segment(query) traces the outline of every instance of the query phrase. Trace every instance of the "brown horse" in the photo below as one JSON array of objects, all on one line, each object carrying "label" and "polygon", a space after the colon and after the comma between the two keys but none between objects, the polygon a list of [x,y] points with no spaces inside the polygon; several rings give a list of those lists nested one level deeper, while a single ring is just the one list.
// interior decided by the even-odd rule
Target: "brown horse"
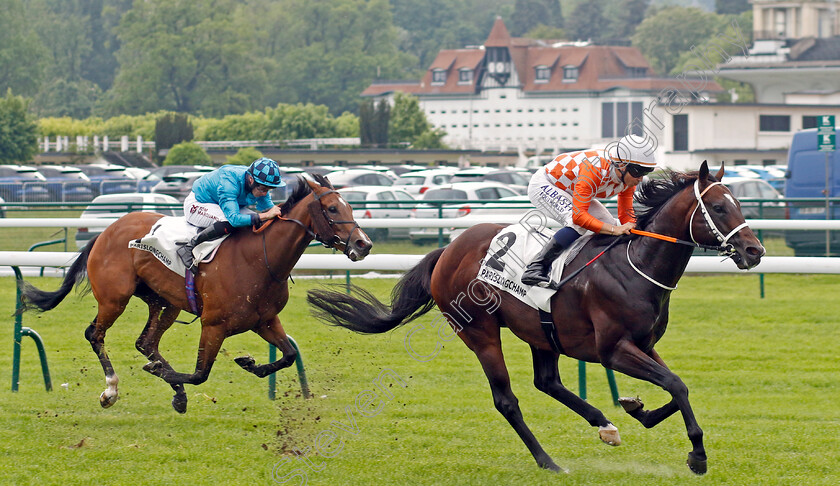
[{"label": "brown horse", "polygon": [[181,310],[190,310],[183,278],[168,269],[150,252],[129,248],[128,242],[144,237],[162,215],[142,212],[131,213],[119,219],[86,245],[70,268],[60,288],[54,292],[41,291],[26,283],[22,284],[22,298],[27,308],[44,311],[54,308],[86,274],[98,305],[98,314],[85,333],[105,372],[107,388],[100,397],[102,407],[110,407],[118,398],[118,378],[104,348],[105,333],[120,315],[133,295],[140,297],[149,306],[149,318],[135,346],[150,362],[143,368],[166,381],[176,392],[171,404],[179,412],[186,412],[187,399],[183,384],[197,385],[206,381],[224,338],[251,330],[282,351],[283,356],[275,362],[258,366],[251,357],[241,357],[234,360],[244,369],[262,378],[294,363],[296,351],[289,341],[278,317],[289,298],[288,278],[292,269],[313,238],[342,251],[353,261],[362,259],[369,253],[372,243],[353,218],[351,208],[323,177],[316,176],[315,181],[301,180],[282,208],[283,219],[275,221],[258,234],[246,229],[235,232],[221,245],[212,262],[200,265],[195,287],[202,327],[196,367],[193,374],[176,372],[159,353],[158,346],[162,335],[172,324]]},{"label": "brown horse", "polygon": [[[536,387],[578,413],[592,426],[598,426],[601,440],[615,446],[621,442],[617,430],[603,413],[565,388],[561,382],[557,366],[560,353],[579,360],[604,364],[608,368],[657,385],[671,394],[671,401],[656,410],[645,410],[639,399],[622,399],[623,408],[646,427],[653,427],[677,411],[682,414],[692,446],[687,465],[697,474],[704,474],[707,466],[701,431],[688,400],[688,389],[676,374],[670,371],[653,347],[667,329],[670,293],[685,270],[693,248],[651,238],[626,237],[559,290],[551,299],[551,319],[556,329],[544,333],[538,311],[510,295],[475,279],[493,238],[504,228],[497,224],[481,224],[470,228],[445,248],[433,251],[402,278],[393,291],[390,308],[360,288],[356,297],[328,290],[312,290],[307,297],[319,319],[362,333],[382,333],[415,319],[437,304],[465,344],[476,354],[488,379],[496,407],[520,436],[540,467],[557,471],[561,470],[545,452],[524,421],[512,389],[502,353],[500,327],[506,327],[531,346]],[[669,178],[644,184],[636,194],[636,202],[643,207],[638,216],[638,228],[680,239],[723,248],[741,269],[758,265],[765,250],[745,222],[738,202],[720,182],[723,168],[712,178],[705,161],[697,173],[671,173]],[[578,268],[616,241],[612,236],[595,236],[568,267]]]}]

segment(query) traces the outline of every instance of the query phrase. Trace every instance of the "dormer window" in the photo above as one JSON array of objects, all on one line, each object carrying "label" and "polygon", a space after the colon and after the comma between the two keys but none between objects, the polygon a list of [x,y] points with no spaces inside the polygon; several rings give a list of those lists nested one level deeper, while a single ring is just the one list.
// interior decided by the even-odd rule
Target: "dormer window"
[{"label": "dormer window", "polygon": [[547,83],[550,78],[550,67],[543,65],[535,67],[535,83]]},{"label": "dormer window", "polygon": [[432,85],[440,85],[445,84],[446,80],[446,71],[442,69],[434,69],[432,72]]},{"label": "dormer window", "polygon": [[473,70],[466,68],[460,68],[459,71],[458,84],[471,84],[473,81]]},{"label": "dormer window", "polygon": [[647,73],[647,69],[643,67],[628,67],[627,70],[627,74],[632,78],[642,78],[646,77]]},{"label": "dormer window", "polygon": [[575,66],[568,65],[563,68],[563,83],[569,83],[576,82],[578,78],[579,72],[579,67]]}]

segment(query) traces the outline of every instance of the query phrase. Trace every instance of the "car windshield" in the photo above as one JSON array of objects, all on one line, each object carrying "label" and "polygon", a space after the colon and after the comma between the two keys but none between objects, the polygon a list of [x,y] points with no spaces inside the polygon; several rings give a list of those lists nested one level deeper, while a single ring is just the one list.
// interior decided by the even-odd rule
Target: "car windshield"
[{"label": "car windshield", "polygon": [[394,183],[397,185],[423,185],[425,177],[421,176],[402,176]]},{"label": "car windshield", "polygon": [[52,168],[40,167],[39,172],[46,177],[52,178],[73,179],[77,179],[79,178],[78,174],[82,171],[63,171],[56,168]]},{"label": "car windshield", "polygon": [[452,189],[434,189],[425,192],[424,197],[425,200],[465,200],[469,198],[466,192],[462,190]]},{"label": "car windshield", "polygon": [[347,201],[364,201],[366,198],[366,193],[359,191],[342,191],[341,196]]},{"label": "car windshield", "polygon": [[139,209],[144,202],[142,198],[138,197],[123,197],[119,203],[107,204],[97,204],[94,200],[91,205],[86,209],[82,215],[82,217],[97,214],[106,214],[122,212],[126,212],[129,205],[132,205],[132,209]]}]

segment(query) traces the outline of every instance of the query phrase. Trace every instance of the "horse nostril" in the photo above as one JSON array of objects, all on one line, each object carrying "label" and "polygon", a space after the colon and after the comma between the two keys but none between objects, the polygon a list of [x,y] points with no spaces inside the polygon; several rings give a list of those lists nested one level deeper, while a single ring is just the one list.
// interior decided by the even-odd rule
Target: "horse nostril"
[{"label": "horse nostril", "polygon": [[360,250],[368,250],[372,247],[372,243],[363,239],[357,239],[355,243],[357,248]]},{"label": "horse nostril", "polygon": [[761,246],[755,247],[757,246],[749,246],[746,250],[747,253],[751,256],[762,256],[765,254],[766,250]]}]

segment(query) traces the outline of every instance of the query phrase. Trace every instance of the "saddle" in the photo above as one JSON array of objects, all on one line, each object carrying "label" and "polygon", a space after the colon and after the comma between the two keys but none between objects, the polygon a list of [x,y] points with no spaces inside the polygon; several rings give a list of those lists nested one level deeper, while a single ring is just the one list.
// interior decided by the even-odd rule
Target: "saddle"
[{"label": "saddle", "polygon": [[[130,241],[128,247],[150,252],[170,270],[183,277],[189,273],[181,260],[176,253],[179,244],[186,243],[196,235],[201,229],[188,223],[184,217],[163,217],[154,224],[147,235],[139,239]],[[225,235],[224,237],[214,240],[204,242],[196,246],[194,252],[197,261],[208,262],[212,260],[221,242],[230,235]]]},{"label": "saddle", "polygon": [[[492,240],[485,258],[481,261],[477,279],[487,283],[508,293],[533,308],[550,313],[550,300],[556,289],[525,285],[520,281],[526,265],[539,253],[548,239],[552,236],[553,232],[516,223],[504,229]],[[549,274],[552,285],[560,281],[565,267],[580,251],[583,246],[591,239],[592,233],[588,233],[577,240],[560,254],[552,264]]]}]

